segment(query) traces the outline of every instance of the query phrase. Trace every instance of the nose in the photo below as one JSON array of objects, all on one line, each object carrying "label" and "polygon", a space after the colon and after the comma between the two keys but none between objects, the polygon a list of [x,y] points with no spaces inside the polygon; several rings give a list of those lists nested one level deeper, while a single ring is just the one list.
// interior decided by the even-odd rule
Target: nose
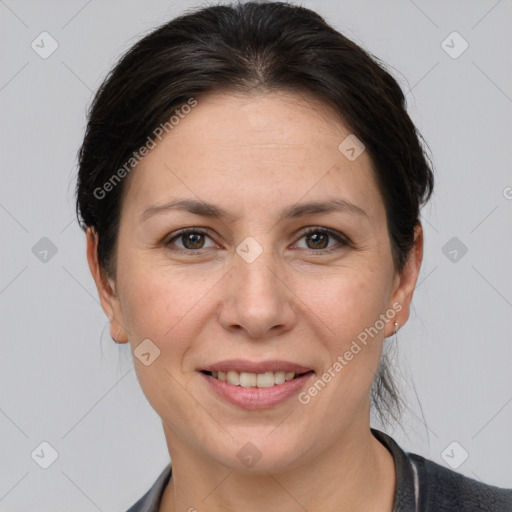
[{"label": "nose", "polygon": [[237,254],[234,255],[232,268],[224,281],[225,285],[219,315],[219,321],[224,328],[231,331],[243,330],[248,337],[254,339],[267,339],[284,333],[292,329],[297,320],[296,308],[293,307],[294,295],[287,283],[286,269],[276,261],[271,251],[264,251],[256,260],[249,263]]}]

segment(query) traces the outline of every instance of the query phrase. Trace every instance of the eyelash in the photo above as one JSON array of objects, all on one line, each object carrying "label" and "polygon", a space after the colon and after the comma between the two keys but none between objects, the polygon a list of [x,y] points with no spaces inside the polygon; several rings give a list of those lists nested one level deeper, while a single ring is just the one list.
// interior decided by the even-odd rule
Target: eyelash
[{"label": "eyelash", "polygon": [[[207,231],[201,228],[186,228],[173,234],[173,236],[166,241],[164,241],[164,246],[173,252],[184,253],[188,255],[194,255],[201,254],[202,249],[194,250],[190,249],[172,248],[171,245],[173,241],[187,234],[201,234],[210,237]],[[349,239],[343,235],[337,232],[327,228],[315,227],[309,227],[303,232],[298,240],[299,240],[313,233],[320,233],[333,238],[343,247],[352,247],[353,245]],[[304,249],[312,253],[328,254],[336,250],[339,250],[340,247],[335,246],[325,249],[316,250],[314,249]]]}]

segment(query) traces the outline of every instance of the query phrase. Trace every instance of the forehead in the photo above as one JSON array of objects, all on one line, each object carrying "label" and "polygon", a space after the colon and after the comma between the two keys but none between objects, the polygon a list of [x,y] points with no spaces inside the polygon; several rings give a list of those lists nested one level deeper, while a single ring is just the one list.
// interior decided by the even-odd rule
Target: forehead
[{"label": "forehead", "polygon": [[365,151],[355,160],[349,160],[339,148],[340,144],[351,135],[350,131],[330,107],[315,98],[291,92],[274,92],[254,95],[246,95],[227,93],[211,93],[197,98],[197,105],[176,124],[138,165],[131,175],[126,193],[130,195],[130,206],[139,209],[168,201],[170,196],[177,196],[231,203],[242,202],[247,207],[297,202],[303,197],[308,200],[320,200],[325,193],[334,194],[365,207],[371,213],[379,214],[383,205],[374,179],[371,160]]}]

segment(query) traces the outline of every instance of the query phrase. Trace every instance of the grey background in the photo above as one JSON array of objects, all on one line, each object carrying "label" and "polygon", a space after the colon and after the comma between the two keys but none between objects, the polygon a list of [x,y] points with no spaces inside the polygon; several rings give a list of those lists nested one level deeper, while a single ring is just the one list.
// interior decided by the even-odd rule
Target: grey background
[{"label": "grey background", "polygon": [[[128,345],[114,345],[86,263],[84,236],[74,220],[74,193],[76,153],[83,137],[86,110],[96,89],[117,58],[146,32],[198,2],[144,1],[30,1],[0,0],[1,67],[0,76],[1,135],[0,212],[1,237],[0,304],[1,321],[0,396],[0,511],[124,511],[146,491],[169,460],[159,418],[146,401],[137,382]],[[443,464],[460,461],[465,449],[470,455],[456,470],[471,477],[501,486],[512,486],[511,400],[512,262],[512,177],[509,158],[512,127],[512,75],[510,67],[512,1],[324,1],[304,1],[347,35],[395,68],[393,73],[407,93],[411,115],[432,149],[437,172],[436,195],[423,213],[426,243],[425,256],[411,319],[398,335],[398,353],[402,384],[409,405],[400,428],[387,429],[404,448]],[[47,469],[42,469],[30,455],[45,440],[58,452],[58,459]],[[455,59],[440,44],[455,30],[469,43],[469,48]],[[46,30],[60,46],[45,60],[30,45]],[[460,39],[447,39],[452,53],[462,48]],[[461,242],[468,248],[462,256]]]}]

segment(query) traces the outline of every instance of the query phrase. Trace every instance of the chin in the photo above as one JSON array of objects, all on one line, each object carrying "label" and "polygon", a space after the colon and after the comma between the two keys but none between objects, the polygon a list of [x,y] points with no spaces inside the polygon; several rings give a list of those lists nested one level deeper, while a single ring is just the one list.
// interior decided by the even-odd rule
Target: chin
[{"label": "chin", "polygon": [[293,439],[284,429],[280,436],[277,431],[272,432],[275,427],[255,428],[249,429],[239,429],[235,432],[229,430],[233,437],[226,436],[225,442],[216,443],[215,447],[211,447],[210,456],[225,467],[238,472],[254,474],[260,472],[277,472],[291,469],[301,464],[304,453],[307,449],[304,445],[305,436],[297,433],[297,439]]}]

